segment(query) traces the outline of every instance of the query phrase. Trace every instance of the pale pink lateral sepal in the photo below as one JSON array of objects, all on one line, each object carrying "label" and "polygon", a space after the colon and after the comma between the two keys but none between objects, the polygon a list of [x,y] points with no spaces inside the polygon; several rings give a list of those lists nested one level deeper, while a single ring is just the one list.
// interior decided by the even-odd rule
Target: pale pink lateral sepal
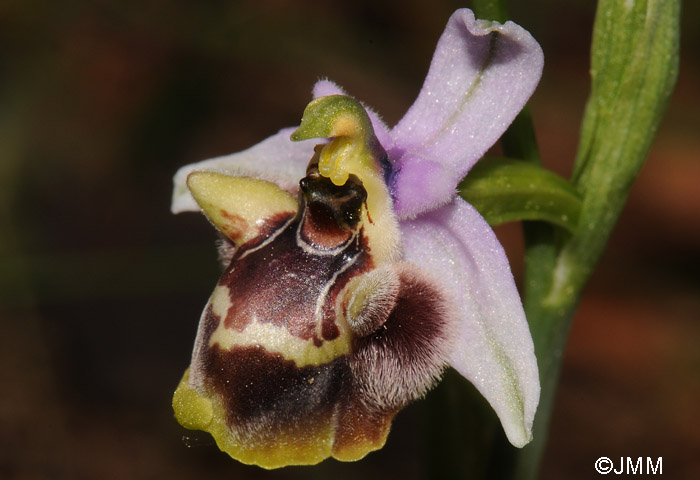
[{"label": "pale pink lateral sepal", "polygon": [[521,447],[528,443],[532,437],[531,428],[539,398],[540,387],[537,364],[529,328],[506,256],[492,229],[474,208],[459,198],[455,198],[450,204],[417,219],[400,222],[406,259],[424,268],[440,280],[451,301],[459,320],[457,341],[450,358],[450,365],[471,381],[492,406],[499,417],[508,438],[513,445]]}]

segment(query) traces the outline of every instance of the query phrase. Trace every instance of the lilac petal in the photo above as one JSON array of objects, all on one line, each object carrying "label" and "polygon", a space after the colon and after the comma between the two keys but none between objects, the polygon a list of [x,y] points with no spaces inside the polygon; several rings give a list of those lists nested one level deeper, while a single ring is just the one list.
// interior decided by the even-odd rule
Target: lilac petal
[{"label": "lilac petal", "polygon": [[[363,104],[369,116],[376,136],[379,141],[386,151],[390,150],[393,147],[394,143],[388,127],[377,113],[370,108]],[[327,79],[320,80],[314,85],[313,92],[314,98],[332,95],[348,95],[343,89],[333,82]]]},{"label": "lilac petal", "polygon": [[343,88],[333,82],[327,79],[323,79],[316,82],[313,88],[313,98],[315,98],[332,95],[347,95]]},{"label": "lilac petal", "polygon": [[298,190],[298,182],[305,174],[306,167],[314,153],[313,146],[319,143],[318,139],[298,142],[291,142],[290,135],[296,128],[286,128],[261,142],[243,151],[183,166],[176,173],[174,177],[174,188],[171,207],[173,214],[188,211],[199,211],[200,209],[188,189],[186,183],[187,176],[194,171],[212,171],[237,176],[247,176],[271,181],[293,194]]},{"label": "lilac petal", "polygon": [[394,209],[399,219],[413,218],[419,213],[424,212],[426,203],[435,207],[449,203],[456,194],[456,187],[452,181],[455,175],[440,163],[422,158],[409,152],[401,158],[401,163],[395,166],[398,172],[395,180],[392,184],[392,193],[395,199]]},{"label": "lilac petal", "polygon": [[458,197],[454,202],[417,219],[401,222],[406,259],[426,269],[442,282],[448,295],[455,303],[456,315],[460,320],[457,342],[449,363],[475,385],[496,411],[510,442],[519,448],[530,442],[532,424],[539,399],[540,386],[534,347],[518,293],[504,252],[493,231],[475,209]]},{"label": "lilac petal", "polygon": [[509,21],[503,24],[475,19],[473,13],[467,9],[460,9],[452,15],[438,44],[427,77],[416,101],[391,133],[397,146],[404,152],[412,152],[439,162],[455,173],[454,188],[473,165],[499,138],[524,106],[539,81],[543,65],[543,55],[540,47],[530,34],[521,27]]}]

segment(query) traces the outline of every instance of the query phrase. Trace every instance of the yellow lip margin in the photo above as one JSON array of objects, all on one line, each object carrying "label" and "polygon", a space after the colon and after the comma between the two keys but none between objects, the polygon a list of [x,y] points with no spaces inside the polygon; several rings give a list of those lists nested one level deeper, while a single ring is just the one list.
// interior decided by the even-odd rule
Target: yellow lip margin
[{"label": "yellow lip margin", "polygon": [[[338,414],[329,415],[324,421],[297,425],[272,439],[254,444],[247,444],[236,437],[235,431],[226,424],[226,415],[219,402],[199,393],[189,384],[189,368],[184,374],[175,392],[173,399],[173,407],[177,421],[185,428],[193,430],[202,430],[211,434],[220,450],[229,454],[232,458],[245,464],[256,465],[266,469],[273,469],[293,465],[314,465],[330,457],[343,461],[355,461],[384,446],[388,435],[393,414],[382,417],[378,424],[372,423],[371,428],[363,429],[361,425],[344,429],[342,444],[335,444]],[[373,433],[369,435],[365,430],[369,430]]]},{"label": "yellow lip margin", "polygon": [[190,386],[188,368],[179,384],[173,398],[173,407],[176,418],[182,426],[189,429],[206,431],[212,435],[219,449],[225,452],[235,459],[246,464],[257,465],[266,469],[273,469],[290,465],[314,465],[331,456],[333,436],[332,422],[328,421],[323,425],[300,425],[269,442],[252,444],[247,444],[237,439],[233,431],[225,422],[226,415],[219,402],[202,395]]}]

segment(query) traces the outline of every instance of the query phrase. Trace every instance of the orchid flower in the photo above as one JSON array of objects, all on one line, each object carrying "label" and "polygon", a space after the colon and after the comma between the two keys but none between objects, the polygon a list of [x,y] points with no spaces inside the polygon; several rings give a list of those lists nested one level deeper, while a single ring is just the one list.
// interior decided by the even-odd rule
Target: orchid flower
[{"label": "orchid flower", "polygon": [[454,12],[438,44],[428,75],[415,103],[392,130],[373,113],[328,80],[318,82],[298,128],[285,129],[245,151],[185,166],[175,174],[172,212],[202,211],[224,236],[219,249],[225,270],[203,313],[190,366],[177,389],[172,405],[182,426],[209,431],[221,449],[243,462],[270,468],[293,464],[314,464],[330,456],[353,461],[384,445],[393,416],[406,404],[425,395],[449,365],[474,384],[495,410],[511,443],[520,448],[529,442],[540,389],[532,339],[506,256],[492,229],[474,208],[456,195],[457,184],[502,134],[535,90],[543,64],[542,50],[530,34],[516,24],[476,20],[469,9]]}]

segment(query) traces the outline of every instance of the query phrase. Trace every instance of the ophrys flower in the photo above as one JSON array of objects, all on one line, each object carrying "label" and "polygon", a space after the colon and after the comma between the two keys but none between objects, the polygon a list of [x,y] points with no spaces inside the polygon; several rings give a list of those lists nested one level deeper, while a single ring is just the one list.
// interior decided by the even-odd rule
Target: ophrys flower
[{"label": "ophrys flower", "polygon": [[174,212],[201,209],[226,238],[221,248],[225,270],[203,314],[191,364],[174,397],[175,412],[183,426],[210,431],[221,448],[243,462],[268,467],[315,463],[329,456],[353,461],[384,444],[393,415],[406,404],[425,394],[448,364],[472,381],[497,412],[513,445],[527,444],[539,394],[538,372],[531,337],[505,254],[490,227],[473,208],[455,195],[457,183],[502,133],[533,92],[543,66],[539,45],[520,26],[477,21],[467,9],[455,12],[441,38],[419,99],[391,131],[378,118],[327,80],[318,83],[298,129],[286,129],[246,151],[183,167],[175,177]]}]

